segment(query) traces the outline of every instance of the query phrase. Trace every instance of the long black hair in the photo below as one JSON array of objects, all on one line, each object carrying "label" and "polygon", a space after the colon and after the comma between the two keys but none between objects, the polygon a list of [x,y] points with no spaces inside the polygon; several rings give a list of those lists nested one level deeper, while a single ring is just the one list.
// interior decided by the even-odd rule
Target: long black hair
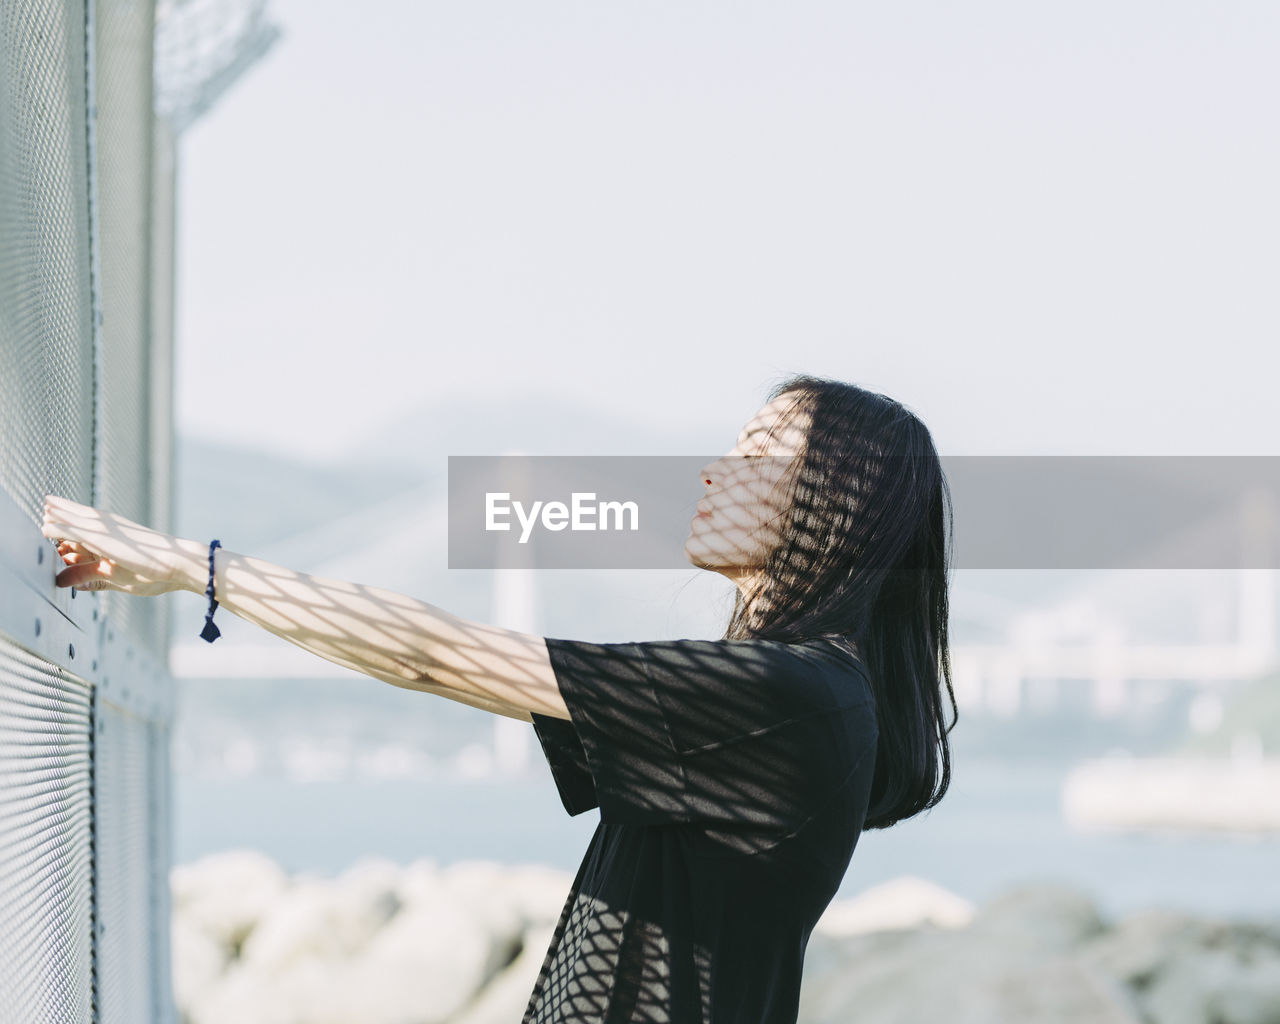
[{"label": "long black hair", "polygon": [[[849,383],[797,373],[773,387],[768,401],[789,395],[795,402],[771,429],[774,434],[790,416],[807,412],[810,426],[790,470],[791,501],[780,520],[782,538],[764,559],[758,587],[737,595],[725,638],[766,638],[793,642],[824,636],[851,644],[868,670],[875,696],[879,738],[866,829],[886,828],[937,804],[949,787],[951,770],[948,734],[957,721],[948,644],[948,608],[952,515],[949,489],[930,432],[916,415],[894,399]],[[944,692],[951,705],[952,723],[944,723]]]}]

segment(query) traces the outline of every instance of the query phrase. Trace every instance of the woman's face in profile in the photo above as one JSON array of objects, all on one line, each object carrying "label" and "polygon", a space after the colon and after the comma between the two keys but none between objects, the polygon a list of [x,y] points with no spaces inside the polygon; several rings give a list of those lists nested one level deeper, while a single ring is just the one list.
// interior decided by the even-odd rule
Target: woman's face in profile
[{"label": "woman's face in profile", "polygon": [[802,453],[809,417],[794,407],[798,397],[786,394],[761,408],[744,427],[731,451],[702,468],[701,477],[705,492],[685,543],[686,556],[694,566],[719,571],[732,578],[739,578],[760,565],[780,539],[781,519],[789,506],[791,475],[795,458]]}]

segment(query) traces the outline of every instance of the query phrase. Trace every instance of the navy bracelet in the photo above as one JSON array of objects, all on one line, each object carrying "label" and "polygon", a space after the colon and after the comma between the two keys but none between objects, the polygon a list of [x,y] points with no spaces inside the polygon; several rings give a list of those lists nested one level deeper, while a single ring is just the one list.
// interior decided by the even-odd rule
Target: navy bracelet
[{"label": "navy bracelet", "polygon": [[220,546],[220,541],[215,539],[211,541],[209,552],[209,580],[206,590],[206,594],[210,601],[209,610],[206,616],[206,623],[200,637],[211,643],[221,635],[219,628],[212,622],[214,613],[218,607],[218,603],[214,596],[214,553],[216,548]]}]

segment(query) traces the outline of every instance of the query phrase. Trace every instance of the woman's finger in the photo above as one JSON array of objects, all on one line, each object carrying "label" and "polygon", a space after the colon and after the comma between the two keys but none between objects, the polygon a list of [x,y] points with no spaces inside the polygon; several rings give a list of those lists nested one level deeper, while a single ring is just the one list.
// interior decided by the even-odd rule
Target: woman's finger
[{"label": "woman's finger", "polygon": [[85,585],[95,580],[102,580],[111,575],[111,568],[110,563],[105,561],[90,562],[73,565],[59,572],[55,578],[55,587],[73,587]]},{"label": "woman's finger", "polygon": [[80,552],[84,558],[74,560],[75,568],[95,562],[114,566],[116,578],[112,587],[132,592],[135,585],[143,589],[164,583],[173,572],[174,538],[107,510],[78,505],[49,496],[41,529],[42,534],[60,543],[59,553]]}]

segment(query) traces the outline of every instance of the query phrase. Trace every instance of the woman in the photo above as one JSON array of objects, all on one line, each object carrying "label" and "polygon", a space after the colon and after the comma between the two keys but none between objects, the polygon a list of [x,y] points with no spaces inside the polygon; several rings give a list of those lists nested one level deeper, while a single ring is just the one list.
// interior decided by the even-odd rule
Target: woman
[{"label": "woman", "polygon": [[[400,593],[310,576],[217,548],[213,576],[219,605],[325,658],[396,685],[437,694],[533,724],[568,814],[600,807],[600,821],[568,895],[523,1022],[640,1022],[771,1024],[796,1020],[805,947],[812,929],[838,888],[862,829],[887,827],[938,803],[950,783],[949,733],[957,721],[948,654],[949,492],[930,433],[901,403],[846,383],[799,374],[777,386],[728,454],[703,469],[704,496],[684,547],[691,563],[730,577],[739,589],[724,638],[600,644],[536,636],[465,620]],[[209,552],[202,543],[159,534],[116,515],[50,497],[43,527],[68,564],[57,585],[151,595],[177,589],[205,593]],[[944,693],[953,713],[944,723]]]}]

